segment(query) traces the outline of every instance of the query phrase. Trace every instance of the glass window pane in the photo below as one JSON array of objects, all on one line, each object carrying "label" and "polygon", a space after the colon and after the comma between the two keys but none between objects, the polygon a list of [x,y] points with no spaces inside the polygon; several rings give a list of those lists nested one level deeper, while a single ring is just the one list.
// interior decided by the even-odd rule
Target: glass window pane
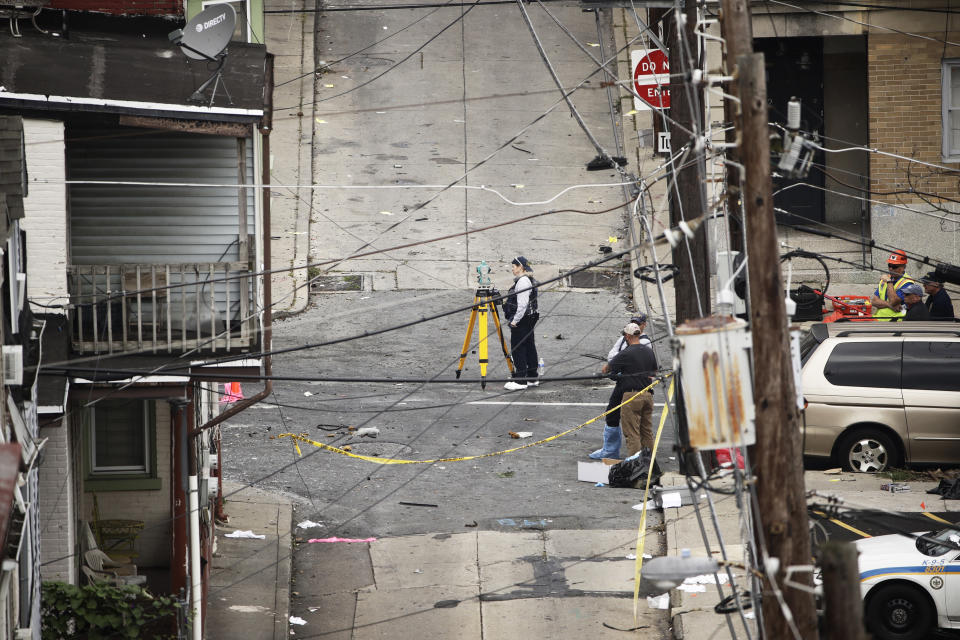
[{"label": "glass window pane", "polygon": [[132,470],[146,470],[146,444],[144,434],[145,430],[143,405],[142,401],[103,401],[94,407],[95,434],[94,469],[101,470],[105,467],[122,467]]},{"label": "glass window pane", "polygon": [[960,65],[952,65],[949,67],[950,87],[950,92],[948,98],[950,101],[949,107],[960,107]]},{"label": "glass window pane", "polygon": [[930,390],[936,390],[960,392],[960,342],[904,342],[903,381],[904,388]]},{"label": "glass window pane", "polygon": [[960,110],[951,110],[949,113],[949,120],[950,134],[949,138],[951,146],[950,153],[951,155],[960,151]]},{"label": "glass window pane", "polygon": [[824,376],[831,384],[839,386],[874,387],[900,389],[901,360],[900,356],[902,341],[886,341],[884,342],[855,342],[838,344],[831,353],[824,369]]}]

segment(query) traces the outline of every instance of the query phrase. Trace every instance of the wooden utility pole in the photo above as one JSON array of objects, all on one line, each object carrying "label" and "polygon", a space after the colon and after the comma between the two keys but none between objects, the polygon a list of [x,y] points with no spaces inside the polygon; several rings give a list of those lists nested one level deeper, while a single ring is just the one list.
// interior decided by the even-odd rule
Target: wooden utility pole
[{"label": "wooden utility pole", "polygon": [[[690,83],[690,72],[701,65],[699,60],[690,60],[687,54],[702,55],[695,29],[697,22],[697,2],[686,2],[684,10],[686,18],[683,34],[678,33],[677,22],[672,12],[665,17],[666,44],[668,48],[671,74],[669,130],[672,150],[678,150],[691,140],[691,131],[700,136],[704,135],[703,91]],[[704,228],[688,241],[682,241],[673,249],[672,260],[677,270],[674,278],[676,301],[676,324],[710,314],[710,283],[707,256],[707,235]],[[704,214],[706,198],[704,179],[706,174],[704,155],[691,151],[677,160],[673,180],[668,184],[671,226],[676,227],[681,221],[694,219]],[[675,77],[682,73],[684,78],[681,85]]]},{"label": "wooden utility pole", "polygon": [[856,546],[848,542],[828,542],[820,547],[824,595],[823,600],[825,607],[825,628],[828,634],[828,640],[867,640],[867,635],[863,625],[862,606]]},{"label": "wooden utility pole", "polygon": [[[736,60],[742,55],[753,52],[752,41],[752,23],[749,12],[748,0],[723,0],[720,16],[721,34],[724,40],[724,55],[723,74],[732,76]],[[726,198],[726,211],[730,235],[730,250],[742,252],[744,248],[743,244],[743,214],[740,189],[741,179],[741,170],[733,165],[740,162],[740,154],[736,148],[731,147],[727,151],[726,157],[729,162],[725,170]],[[733,100],[727,99],[723,102],[724,110],[724,123],[728,127],[725,133],[725,139],[729,144],[737,141],[737,127],[733,126],[736,119],[737,107]],[[728,83],[727,92],[735,98],[739,97],[737,83]]]},{"label": "wooden utility pole", "polygon": [[[817,621],[813,595],[800,589],[785,587],[783,581],[785,567],[811,564],[811,555],[800,442],[799,417],[792,374],[784,286],[781,276],[773,205],[764,61],[763,54],[751,54],[739,56],[736,64],[741,104],[741,156],[745,171],[744,202],[751,301],[751,331],[753,344],[755,420],[756,439],[754,465],[757,482],[759,532],[769,556],[779,559],[780,567],[774,577],[803,639],[817,639]],[[791,638],[793,634],[769,583],[764,581],[763,604],[763,625],[766,638]],[[809,575],[795,574],[794,581],[811,581]]]}]

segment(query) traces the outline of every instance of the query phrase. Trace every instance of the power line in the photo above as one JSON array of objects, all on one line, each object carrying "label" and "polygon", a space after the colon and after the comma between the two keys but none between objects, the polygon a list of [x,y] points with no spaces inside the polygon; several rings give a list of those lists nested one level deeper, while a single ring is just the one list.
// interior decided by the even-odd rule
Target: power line
[{"label": "power line", "polygon": [[[328,101],[353,92],[362,88],[368,85],[394,70],[441,36],[447,30],[465,18],[468,13],[477,6],[477,0],[464,11],[456,18],[445,26],[438,32],[397,62],[382,72],[363,82],[347,90],[334,95],[316,99],[311,103],[305,104],[315,104]],[[302,104],[290,107],[274,107],[272,111],[276,112],[293,109],[298,109],[306,105]]]},{"label": "power line", "polygon": [[[960,46],[960,44],[943,39],[933,37],[922,34],[911,33],[900,29],[883,25],[879,25],[854,19],[843,15],[836,15],[827,11],[822,11],[797,5],[791,4],[782,0],[769,0],[769,2],[797,10],[801,12],[810,13],[843,21],[847,21],[858,25],[876,29],[888,31],[902,35],[939,43],[943,43],[955,46]],[[836,4],[845,4],[841,2]]]},{"label": "power line", "polygon": [[[460,7],[462,4],[442,3],[428,3],[424,4],[396,4],[374,5],[338,5],[326,6],[315,9],[264,10],[263,14],[286,14],[338,12],[400,10],[431,8],[443,8]],[[516,0],[484,0],[473,3],[478,6],[514,5]],[[549,3],[558,3],[565,4],[570,0],[544,0]]]},{"label": "power line", "polygon": [[[319,73],[338,63],[353,57],[370,49],[377,45],[398,35],[445,7],[450,6],[460,6],[458,5],[453,5],[454,0],[450,0],[446,3],[438,6],[434,10],[427,13],[412,22],[382,38],[373,42],[369,45],[331,62],[325,62],[320,66],[309,72],[301,74],[283,82],[274,84],[275,88],[314,74]],[[277,10],[276,13],[291,13],[296,10]]]}]

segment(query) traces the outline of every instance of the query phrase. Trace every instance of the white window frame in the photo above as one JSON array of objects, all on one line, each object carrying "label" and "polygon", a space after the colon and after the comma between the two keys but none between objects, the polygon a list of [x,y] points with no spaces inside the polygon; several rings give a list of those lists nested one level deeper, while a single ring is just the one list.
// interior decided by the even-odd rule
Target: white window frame
[{"label": "white window frame", "polygon": [[142,423],[144,445],[143,452],[144,465],[134,466],[98,466],[96,451],[96,404],[90,410],[90,476],[103,476],[122,475],[126,476],[137,475],[149,476],[151,472],[151,455],[149,403],[143,401],[139,401],[142,406]]},{"label": "white window frame", "polygon": [[952,95],[950,82],[952,69],[960,69],[960,58],[942,59],[942,75],[941,79],[942,91],[942,115],[941,119],[942,131],[942,162],[960,162],[960,145],[955,149],[951,148],[951,139],[950,116],[951,111],[960,112],[960,104],[952,105],[951,101]]}]

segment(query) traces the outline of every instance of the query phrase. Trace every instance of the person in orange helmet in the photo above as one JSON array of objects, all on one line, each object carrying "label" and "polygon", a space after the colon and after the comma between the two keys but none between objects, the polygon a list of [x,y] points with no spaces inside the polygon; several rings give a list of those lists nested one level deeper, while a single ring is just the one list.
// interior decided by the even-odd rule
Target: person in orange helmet
[{"label": "person in orange helmet", "polygon": [[871,298],[872,314],[875,319],[882,320],[891,320],[900,319],[907,313],[903,305],[904,298],[903,289],[907,284],[915,282],[915,280],[906,275],[907,258],[904,250],[894,250],[887,259],[888,273],[883,275],[876,290]]}]

